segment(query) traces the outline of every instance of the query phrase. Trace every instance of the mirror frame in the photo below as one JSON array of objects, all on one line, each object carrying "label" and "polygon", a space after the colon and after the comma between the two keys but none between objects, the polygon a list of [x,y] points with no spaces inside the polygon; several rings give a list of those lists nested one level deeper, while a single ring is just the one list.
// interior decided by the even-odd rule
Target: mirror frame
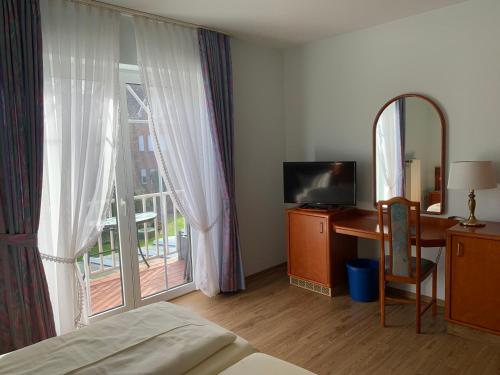
[{"label": "mirror frame", "polygon": [[416,93],[405,93],[395,97],[386,102],[378,112],[373,123],[372,136],[372,144],[373,148],[372,153],[372,190],[374,206],[377,207],[376,194],[376,131],[379,118],[385,109],[391,104],[399,99],[408,98],[419,98],[429,103],[437,112],[439,116],[441,124],[441,169],[440,173],[441,183],[441,208],[440,212],[429,212],[425,210],[421,210],[421,214],[438,215],[443,215],[446,211],[446,199],[445,201],[446,194],[445,175],[446,163],[446,122],[444,113],[438,104],[434,100],[427,96]]}]

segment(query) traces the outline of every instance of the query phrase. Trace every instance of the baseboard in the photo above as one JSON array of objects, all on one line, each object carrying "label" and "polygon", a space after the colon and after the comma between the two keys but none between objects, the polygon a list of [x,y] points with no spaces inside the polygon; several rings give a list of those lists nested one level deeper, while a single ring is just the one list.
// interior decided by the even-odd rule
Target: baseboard
[{"label": "baseboard", "polygon": [[283,261],[283,263],[278,264],[252,274],[245,277],[246,282],[247,281],[251,281],[259,278],[278,269],[282,268],[286,268],[287,263]]},{"label": "baseboard", "polygon": [[[409,291],[399,289],[392,287],[386,287],[387,294],[391,296],[410,299],[415,300],[416,298],[416,293]],[[427,303],[431,301],[431,297],[423,295],[421,296],[423,303]],[[437,301],[437,305],[441,307],[445,307],[445,301],[438,298]]]}]

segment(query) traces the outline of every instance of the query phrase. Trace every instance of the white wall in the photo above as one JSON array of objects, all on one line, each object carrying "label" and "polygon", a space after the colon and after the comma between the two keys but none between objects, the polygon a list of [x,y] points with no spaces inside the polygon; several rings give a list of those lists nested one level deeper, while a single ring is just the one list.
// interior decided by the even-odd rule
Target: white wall
[{"label": "white wall", "polygon": [[282,188],[282,164],[285,154],[283,107],[283,52],[232,38],[232,53],[235,118],[235,161],[237,206],[239,218],[242,253],[245,271],[247,275],[255,273],[286,261],[284,245],[284,218]]},{"label": "white wall", "polygon": [[[357,160],[359,164],[358,174],[360,206],[371,208],[371,180],[372,124],[377,111],[388,99],[405,92],[418,92],[432,97],[442,106],[448,121],[447,161],[483,159],[500,162],[500,0],[472,0],[456,5],[363,30],[349,33],[286,50],[284,60],[286,160],[317,160],[326,159]],[[500,220],[500,189],[477,192],[478,203],[477,214],[481,219]],[[448,191],[446,215],[466,215],[466,191]],[[375,241],[360,241],[359,254],[373,256],[377,253]],[[439,297],[444,298],[444,261],[440,262]],[[433,259],[437,250],[425,250],[429,257]]]}]

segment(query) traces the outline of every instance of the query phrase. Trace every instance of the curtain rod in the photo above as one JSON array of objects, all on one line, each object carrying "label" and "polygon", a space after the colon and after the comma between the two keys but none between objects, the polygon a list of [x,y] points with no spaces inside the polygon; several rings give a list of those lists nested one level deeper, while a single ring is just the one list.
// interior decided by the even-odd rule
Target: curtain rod
[{"label": "curtain rod", "polygon": [[100,1],[94,0],[68,0],[73,2],[78,3],[85,5],[98,7],[111,10],[116,11],[122,14],[132,16],[138,16],[148,18],[154,20],[178,25],[193,28],[201,28],[221,33],[226,35],[230,35],[228,33],[201,25],[193,23],[178,20],[141,11],[121,6],[111,4]]}]

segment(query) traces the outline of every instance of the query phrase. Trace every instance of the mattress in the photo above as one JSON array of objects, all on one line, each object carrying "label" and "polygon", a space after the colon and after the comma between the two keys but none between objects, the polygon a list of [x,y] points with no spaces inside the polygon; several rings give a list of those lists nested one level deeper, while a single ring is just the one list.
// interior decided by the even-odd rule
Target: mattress
[{"label": "mattress", "polygon": [[254,350],[247,342],[221,327],[179,306],[164,302],[160,302],[108,318],[77,331],[50,339],[7,354],[0,359],[0,374],[62,374],[70,372],[74,374],[93,374],[98,373],[115,374],[182,374],[189,372],[204,374],[215,373],[237,361]]}]

